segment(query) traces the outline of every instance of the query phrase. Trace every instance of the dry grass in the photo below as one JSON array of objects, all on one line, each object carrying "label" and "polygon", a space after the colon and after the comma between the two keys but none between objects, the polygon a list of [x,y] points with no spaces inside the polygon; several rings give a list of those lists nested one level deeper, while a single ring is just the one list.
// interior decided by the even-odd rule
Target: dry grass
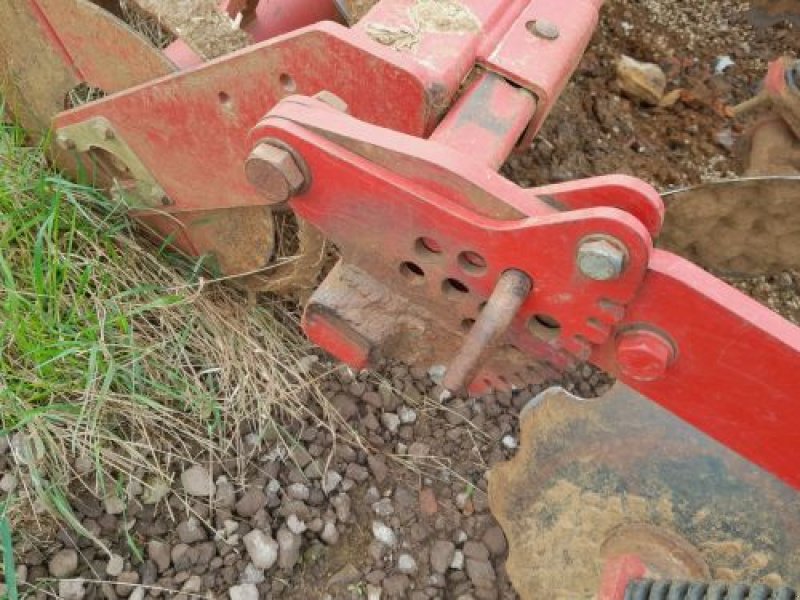
[{"label": "dry grass", "polygon": [[[47,169],[41,150],[26,147],[23,133],[6,125],[0,132],[0,405],[0,437],[9,436],[13,457],[22,477],[22,499],[42,505],[70,521],[69,492],[78,480],[101,496],[133,479],[153,488],[171,482],[178,467],[184,463],[236,457],[242,470],[253,449],[242,442],[245,433],[253,433],[275,446],[292,446],[291,425],[303,419],[342,435],[343,428],[319,390],[310,346],[299,333],[292,308],[275,302],[252,306],[235,289],[201,278],[201,265],[181,260],[135,236],[124,213],[90,188],[72,183]],[[32,512],[19,508],[8,512],[12,520]],[[80,477],[89,466],[95,478]]]}]

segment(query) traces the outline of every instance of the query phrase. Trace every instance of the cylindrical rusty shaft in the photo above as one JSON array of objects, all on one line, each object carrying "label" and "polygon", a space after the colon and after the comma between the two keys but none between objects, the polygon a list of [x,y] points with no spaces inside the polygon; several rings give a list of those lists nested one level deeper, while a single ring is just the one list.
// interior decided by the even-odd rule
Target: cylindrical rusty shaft
[{"label": "cylindrical rusty shaft", "polygon": [[471,382],[475,375],[486,352],[507,330],[531,291],[532,281],[526,274],[516,270],[510,270],[503,273],[497,283],[491,296],[467,335],[459,352],[448,367],[443,383],[445,388],[452,391],[458,391]]}]

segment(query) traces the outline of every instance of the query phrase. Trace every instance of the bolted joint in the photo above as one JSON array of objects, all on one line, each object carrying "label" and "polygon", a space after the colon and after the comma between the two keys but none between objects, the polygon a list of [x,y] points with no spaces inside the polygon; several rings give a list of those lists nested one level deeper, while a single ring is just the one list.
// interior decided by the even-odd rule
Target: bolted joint
[{"label": "bolted joint", "polygon": [[577,259],[577,264],[580,271],[584,276],[597,281],[607,281],[619,278],[622,274],[625,268],[627,260],[627,252],[621,242],[609,237],[598,237],[588,239],[582,242],[578,250]]},{"label": "bolted joint", "polygon": [[259,143],[250,154],[245,164],[245,173],[248,180],[267,200],[269,204],[279,204],[287,201],[302,190],[306,186],[308,179],[305,166],[296,154],[277,140],[267,140]]},{"label": "bolted joint", "polygon": [[662,335],[652,330],[640,329],[635,329],[624,332],[619,336],[616,347],[617,363],[623,375],[637,381],[646,382],[656,381],[664,377],[675,356],[675,349],[672,343]]}]

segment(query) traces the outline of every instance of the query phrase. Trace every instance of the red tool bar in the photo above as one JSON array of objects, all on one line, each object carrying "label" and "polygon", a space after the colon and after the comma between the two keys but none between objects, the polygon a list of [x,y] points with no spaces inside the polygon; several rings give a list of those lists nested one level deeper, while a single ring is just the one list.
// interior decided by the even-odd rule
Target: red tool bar
[{"label": "red tool bar", "polygon": [[514,16],[518,15],[531,0],[462,0],[458,4],[459,10],[444,16],[419,10],[422,5],[415,0],[380,0],[353,30],[373,40],[382,38],[382,33],[388,34],[387,44],[397,49],[408,62],[418,65],[430,93],[438,99],[439,106],[443,109],[447,107],[467,75],[474,68],[479,47],[500,35],[495,31]]},{"label": "red tool bar", "polygon": [[617,327],[620,333],[636,328],[658,332],[674,347],[674,357],[663,377],[654,381],[635,380],[619,371],[616,339],[596,350],[593,360],[643,394],[705,433],[796,488],[800,488],[800,374],[800,329],[763,306],[684,259],[662,251],[656,251],[651,259],[649,272],[635,301],[628,306],[625,320]]},{"label": "red tool bar", "polygon": [[[577,220],[548,231],[539,226],[555,226],[554,209],[541,202],[544,190],[522,190],[474,161],[430,142],[383,131],[306,100],[292,99],[282,103],[256,131],[255,138],[276,137],[293,146],[307,162],[315,182],[306,193],[291,202],[295,210],[343,248],[344,257],[435,315],[454,329],[469,313],[440,292],[443,279],[461,277],[475,298],[474,305],[489,297],[500,274],[517,268],[534,280],[534,289],[506,338],[537,361],[543,354],[525,326],[533,313],[551,315],[562,325],[559,337],[547,344],[582,358],[584,348],[595,347],[593,361],[696,427],[793,486],[800,487],[800,407],[797,370],[800,359],[800,330],[763,306],[685,260],[663,251],[656,251],[643,278],[631,280],[641,260],[648,261],[647,250],[635,241],[629,220],[619,220],[624,213],[594,213],[614,196],[601,191],[593,197],[591,185],[579,181],[561,188],[561,196],[590,208],[562,212],[561,217]],[[622,279],[592,283],[576,270],[575,244],[600,233],[624,240],[630,256]],[[664,362],[662,372],[646,363],[638,377],[620,370],[619,348],[638,352],[628,335],[645,331],[644,342],[665,340],[666,348],[644,344],[643,351]],[[435,239],[444,254],[419,264],[426,277],[410,287],[398,267],[415,259],[414,239]],[[500,222],[475,211],[485,209],[487,198],[504,199],[510,207],[534,218]],[[471,276],[452,259],[460,249],[473,251],[484,258],[488,267]],[[628,204],[649,220],[661,214],[657,205],[642,214],[648,195],[632,200],[637,188],[626,186],[623,178],[618,189],[627,188]],[[424,174],[434,172],[431,164],[438,165],[439,176],[431,183]],[[626,358],[626,365],[635,371],[637,363]],[[553,186],[544,189],[552,199]]]},{"label": "red tool bar", "polygon": [[483,157],[487,164],[496,170],[500,168],[527,129],[536,112],[536,101],[532,94],[523,89],[515,87],[499,76],[489,73],[482,73],[456,103],[431,136],[432,140],[448,146],[466,155]]}]

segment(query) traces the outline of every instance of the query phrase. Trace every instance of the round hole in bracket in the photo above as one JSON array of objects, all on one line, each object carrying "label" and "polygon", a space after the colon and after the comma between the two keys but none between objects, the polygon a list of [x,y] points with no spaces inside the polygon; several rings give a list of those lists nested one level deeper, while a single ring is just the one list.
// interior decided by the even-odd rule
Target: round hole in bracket
[{"label": "round hole in bracket", "polygon": [[447,297],[454,298],[460,297],[469,293],[469,288],[464,283],[457,279],[451,278],[446,278],[442,284],[442,291]]},{"label": "round hole in bracket", "polygon": [[529,331],[535,336],[546,341],[550,341],[558,338],[561,332],[561,325],[554,317],[544,314],[536,314],[529,319],[528,324]]},{"label": "round hole in bracket", "polygon": [[470,275],[477,276],[484,274],[487,269],[487,263],[484,257],[476,252],[472,251],[464,251],[459,254],[458,259],[459,265],[463,271]]},{"label": "round hole in bracket", "polygon": [[414,262],[407,261],[400,264],[400,273],[407,281],[413,285],[420,285],[424,282],[425,276],[424,270]]},{"label": "round hole in bracket", "polygon": [[475,323],[475,319],[469,318],[467,318],[461,321],[461,328],[465,333],[470,331],[472,327],[473,327]]},{"label": "round hole in bracket", "polygon": [[287,73],[282,73],[279,78],[280,83],[284,91],[291,94],[295,93],[297,90],[297,85],[293,77]]},{"label": "round hole in bracket", "polygon": [[443,251],[441,246],[435,239],[428,237],[419,237],[415,243],[415,250],[418,256],[425,258],[432,258],[437,257],[442,254]]}]

